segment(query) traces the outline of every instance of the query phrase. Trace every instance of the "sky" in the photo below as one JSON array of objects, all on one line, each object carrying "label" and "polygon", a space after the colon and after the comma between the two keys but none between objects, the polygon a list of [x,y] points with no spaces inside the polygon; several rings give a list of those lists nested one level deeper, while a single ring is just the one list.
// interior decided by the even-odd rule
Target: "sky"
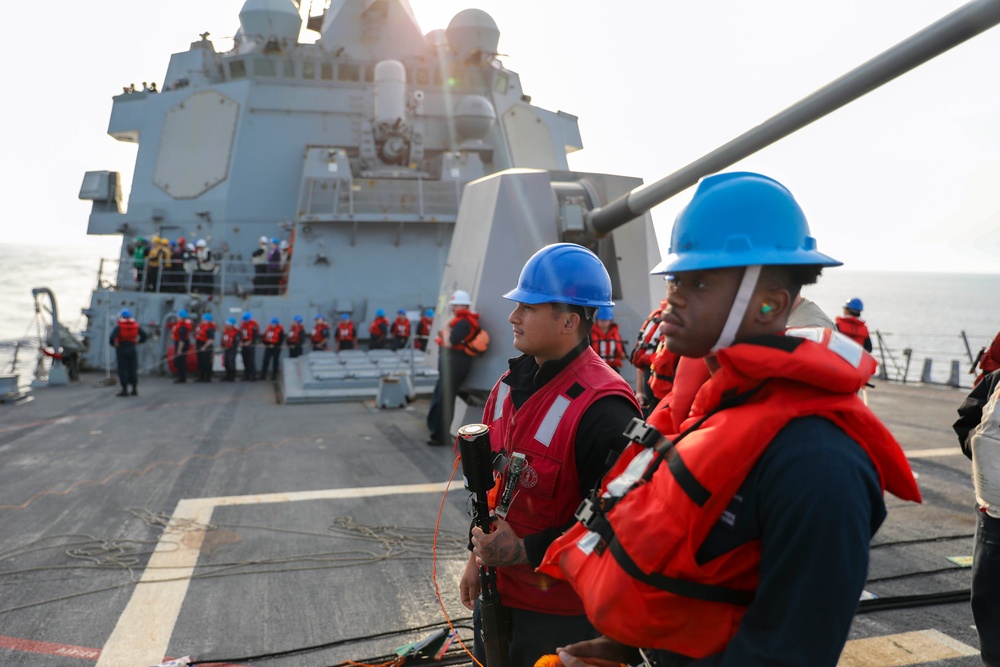
[{"label": "sky", "polygon": [[[537,106],[578,115],[584,149],[569,156],[571,170],[623,174],[654,182],[758,124],[846,72],[963,5],[960,0],[842,0],[820,3],[797,0],[602,0],[410,0],[423,32],[445,27],[459,10],[473,6],[489,13],[499,26],[502,62],[520,75],[523,88]],[[1000,50],[1000,27],[990,30],[730,168],[763,172],[786,184],[804,208],[820,250],[859,270],[1000,273],[1000,87],[996,84]],[[86,170],[119,170],[127,195],[137,149],[106,135],[113,96],[129,83],[162,82],[171,53],[183,51],[206,30],[220,51],[230,48],[243,0],[62,0],[47,3],[11,3],[6,9],[8,32],[5,120],[0,126],[2,189],[6,212],[2,242],[76,244],[83,248],[106,247],[112,255],[118,243],[85,237],[90,204],[76,198]],[[690,190],[652,209],[654,224],[665,248],[673,219],[692,194]]]}]

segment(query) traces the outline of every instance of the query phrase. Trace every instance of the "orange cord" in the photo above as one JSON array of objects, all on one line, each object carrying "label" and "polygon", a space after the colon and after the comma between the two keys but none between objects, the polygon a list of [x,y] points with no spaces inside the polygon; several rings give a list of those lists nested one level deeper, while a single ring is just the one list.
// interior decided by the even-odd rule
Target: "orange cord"
[{"label": "orange cord", "polygon": [[[473,654],[460,638],[452,623],[441,596],[437,579],[437,538],[444,505],[449,492],[450,486],[456,475],[461,459],[458,454],[453,465],[453,470],[444,490],[439,508],[435,525],[432,552],[432,579],[436,596],[447,623],[457,642],[478,667],[486,667],[477,660]],[[457,437],[455,450],[457,450]]]}]

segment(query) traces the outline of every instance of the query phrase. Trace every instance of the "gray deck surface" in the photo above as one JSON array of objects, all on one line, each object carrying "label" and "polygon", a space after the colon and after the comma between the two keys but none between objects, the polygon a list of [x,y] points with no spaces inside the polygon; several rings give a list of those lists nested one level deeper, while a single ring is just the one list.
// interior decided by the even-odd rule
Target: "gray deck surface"
[{"label": "gray deck surface", "polygon": [[[115,398],[117,388],[100,386],[101,376],[85,375],[79,384],[34,390],[32,399],[0,409],[0,664],[52,666],[98,664],[144,667],[161,659],[148,659],[149,647],[159,635],[171,657],[236,658],[435,623],[443,619],[432,581],[431,540],[443,494],[437,486],[414,493],[410,485],[443,483],[452,475],[452,449],[426,447],[425,399],[399,409],[375,409],[374,402],[280,405],[272,382],[173,385],[169,378],[141,378],[139,398]],[[946,560],[950,556],[972,556],[974,517],[969,467],[950,428],[965,390],[880,383],[868,391],[869,401],[909,453],[926,501],[920,507],[888,497],[889,518],[875,539],[868,592],[884,597],[968,589],[971,572]],[[968,602],[858,614],[850,639],[858,640],[931,630],[940,631],[924,649],[898,640],[850,643],[841,665],[980,665],[978,655],[946,658],[978,646]],[[469,616],[458,600],[457,581],[465,561],[466,497],[459,474],[443,504],[437,575],[446,610],[456,619]],[[424,634],[420,632],[262,662],[246,661],[240,664],[323,665],[381,655]],[[137,585],[158,542],[164,552],[194,546],[198,564],[189,580],[180,569],[170,582]],[[211,510],[211,525],[164,532],[163,523],[184,502]],[[144,589],[155,601],[137,613],[126,605]],[[176,619],[162,617],[173,603],[180,609]],[[949,641],[958,643],[953,653],[939,653]]]}]

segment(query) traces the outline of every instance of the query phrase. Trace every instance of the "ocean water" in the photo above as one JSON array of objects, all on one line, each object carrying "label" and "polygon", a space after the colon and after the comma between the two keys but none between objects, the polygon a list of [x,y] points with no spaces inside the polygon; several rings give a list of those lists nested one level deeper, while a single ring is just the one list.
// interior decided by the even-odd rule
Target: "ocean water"
[{"label": "ocean water", "polygon": [[[932,359],[932,379],[941,383],[948,379],[952,360],[959,360],[961,385],[971,386],[969,350],[973,356],[1000,331],[1000,274],[915,273],[855,271],[843,267],[825,270],[817,285],[806,286],[803,293],[832,317],[840,313],[842,305],[853,296],[862,299],[865,305],[863,316],[872,331],[876,356],[883,360],[891,378],[902,377],[905,349],[912,349],[907,380],[919,381],[925,357]],[[10,373],[14,341],[25,341],[19,352],[18,372],[25,375],[34,368],[39,327],[31,289],[48,286],[56,296],[61,321],[73,332],[83,331],[87,321],[80,311],[89,305],[90,295],[96,285],[102,258],[117,258],[118,244],[110,239],[88,239],[75,246],[0,244],[0,266],[5,277],[0,293],[0,374]],[[880,349],[876,330],[883,344]],[[968,352],[962,331],[968,342]]]}]

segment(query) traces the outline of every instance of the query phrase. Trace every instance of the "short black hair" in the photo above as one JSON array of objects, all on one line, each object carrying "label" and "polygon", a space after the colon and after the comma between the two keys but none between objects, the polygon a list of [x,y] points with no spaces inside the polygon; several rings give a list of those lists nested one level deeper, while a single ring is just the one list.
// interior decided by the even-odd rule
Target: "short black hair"
[{"label": "short black hair", "polygon": [[823,267],[815,265],[766,265],[762,267],[760,280],[769,282],[788,291],[792,300],[796,298],[804,285],[815,284],[820,276]]}]

